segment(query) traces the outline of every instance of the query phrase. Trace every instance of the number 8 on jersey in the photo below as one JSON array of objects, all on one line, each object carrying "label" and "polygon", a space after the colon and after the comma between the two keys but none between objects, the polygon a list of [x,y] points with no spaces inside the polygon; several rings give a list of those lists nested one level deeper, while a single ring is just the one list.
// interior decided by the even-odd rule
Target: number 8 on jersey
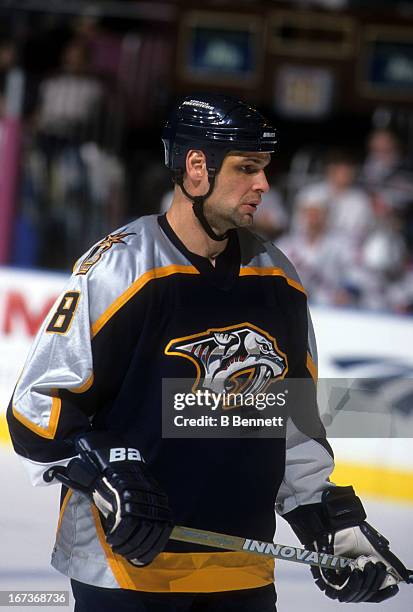
[{"label": "number 8 on jersey", "polygon": [[80,292],[76,291],[72,291],[64,294],[49,324],[46,329],[46,332],[51,333],[55,333],[66,334],[69,329],[75,313],[80,297]]}]

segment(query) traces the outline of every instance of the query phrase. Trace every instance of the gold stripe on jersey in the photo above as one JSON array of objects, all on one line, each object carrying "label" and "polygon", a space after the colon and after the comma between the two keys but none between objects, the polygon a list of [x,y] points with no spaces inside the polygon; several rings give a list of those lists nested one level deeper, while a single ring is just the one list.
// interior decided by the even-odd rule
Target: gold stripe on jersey
[{"label": "gold stripe on jersey", "polygon": [[95,505],[92,502],[91,508],[99,541],[108,561],[108,563],[117,582],[120,588],[136,590],[132,580],[129,578],[127,573],[119,562],[117,557],[121,558],[113,552],[110,546],[106,542],[106,537],[103,529],[101,523],[98,511]]},{"label": "gold stripe on jersey", "polygon": [[93,371],[92,373],[85,382],[85,383],[78,387],[71,389],[67,389],[67,391],[78,394],[83,393],[89,390],[93,384],[94,380],[94,376]]},{"label": "gold stripe on jersey", "polygon": [[52,396],[52,403],[48,426],[45,428],[35,423],[18,411],[13,403],[12,409],[14,417],[26,427],[38,435],[48,439],[54,439],[60,415],[61,405],[61,400],[57,395],[58,391],[55,389],[51,390]]},{"label": "gold stripe on jersey", "polygon": [[287,276],[285,272],[281,268],[273,267],[242,267],[240,270],[240,276],[280,276],[284,278],[290,286],[307,295],[305,290],[301,284],[293,279]]},{"label": "gold stripe on jersey", "polygon": [[92,326],[92,337],[95,337],[104,326],[111,318],[114,314],[124,306],[126,302],[139,292],[146,284],[152,280],[165,277],[176,274],[189,274],[200,275],[199,271],[194,266],[188,265],[170,265],[164,267],[154,268],[146,272],[130,285],[127,290],[122,293],[100,316]]},{"label": "gold stripe on jersey", "polygon": [[311,375],[312,379],[313,378],[314,382],[317,382],[318,378],[318,369],[312,358],[312,357],[309,352],[307,352],[307,356],[306,365],[307,369]]},{"label": "gold stripe on jersey", "polygon": [[[56,432],[59,420],[61,408],[61,399],[58,395],[59,389],[51,389],[52,403],[48,426],[45,428],[33,422],[27,417],[17,410],[16,406],[13,403],[12,408],[14,417],[26,427],[38,435],[48,439],[54,439]],[[93,372],[90,377],[83,384],[78,387],[72,388],[67,390],[78,394],[86,392],[92,385],[94,380]]]},{"label": "gold stripe on jersey", "polygon": [[149,592],[173,592],[204,593],[246,589],[261,587],[273,583],[274,579],[274,560],[260,557],[242,552],[186,553],[160,553],[148,567],[135,567],[119,555],[115,554],[107,543],[97,509],[92,505],[93,514],[100,543],[107,557],[109,565],[118,583],[120,588]]},{"label": "gold stripe on jersey", "polygon": [[68,489],[65,496],[60,510],[57,527],[56,530],[56,535],[59,531],[62,523],[64,513],[66,509],[68,503],[71,497],[73,492],[72,489]]}]

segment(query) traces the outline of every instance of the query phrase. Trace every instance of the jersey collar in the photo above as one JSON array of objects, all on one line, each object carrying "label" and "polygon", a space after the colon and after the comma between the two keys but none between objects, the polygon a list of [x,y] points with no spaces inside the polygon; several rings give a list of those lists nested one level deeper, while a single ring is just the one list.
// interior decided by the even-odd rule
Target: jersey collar
[{"label": "jersey collar", "polygon": [[209,259],[196,254],[188,250],[187,248],[174,231],[170,225],[165,214],[158,217],[158,222],[161,228],[168,238],[173,244],[210,283],[223,289],[229,288],[239,275],[240,265],[240,250],[238,234],[236,230],[230,230],[228,233],[228,243],[223,252],[218,255],[215,261],[215,266],[211,263]]}]

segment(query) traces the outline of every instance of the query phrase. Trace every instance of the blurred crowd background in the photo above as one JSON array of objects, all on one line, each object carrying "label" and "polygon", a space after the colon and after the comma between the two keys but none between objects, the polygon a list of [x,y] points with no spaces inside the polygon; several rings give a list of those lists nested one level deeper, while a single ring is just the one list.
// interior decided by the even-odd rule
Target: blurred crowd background
[{"label": "blurred crowd background", "polygon": [[409,314],[413,312],[413,2],[392,0],[232,1],[206,0],[202,3],[187,1],[150,1],[0,0],[0,264],[38,269],[68,270],[90,245],[136,216],[166,212],[172,196],[172,184],[163,160],[160,126],[178,97],[197,91],[229,92],[255,104],[275,123],[279,133],[279,148],[268,171],[270,187],[255,216],[256,231],[276,242],[295,264],[313,303]]}]

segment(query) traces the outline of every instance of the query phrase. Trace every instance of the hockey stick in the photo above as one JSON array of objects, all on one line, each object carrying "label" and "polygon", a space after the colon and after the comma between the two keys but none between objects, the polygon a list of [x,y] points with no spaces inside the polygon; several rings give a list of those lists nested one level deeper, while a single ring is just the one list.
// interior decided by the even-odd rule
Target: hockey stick
[{"label": "hockey stick", "polygon": [[[348,566],[354,565],[354,559],[325,553],[319,553],[302,548],[293,546],[248,539],[215,532],[180,526],[175,526],[169,539],[202,545],[234,551],[241,551],[264,556],[271,558],[284,560],[327,568],[334,569],[343,569]],[[400,582],[400,578],[394,573],[388,570],[388,574],[397,582]],[[413,583],[413,571],[408,569],[410,576],[409,583]]]},{"label": "hockey stick", "polygon": [[[355,559],[324,553],[320,553],[302,548],[269,542],[264,542],[236,536],[181,526],[174,526],[169,539],[234,551],[241,551],[264,556],[271,558],[292,561],[309,565],[339,570],[349,566],[353,568],[358,567]],[[50,469],[46,472],[44,478],[49,483],[54,477],[69,488],[73,488],[73,484],[62,470],[57,470],[62,466],[58,466]],[[401,582],[399,575],[390,568],[387,572],[387,582],[384,586]],[[409,575],[405,582],[413,585],[413,570],[407,570]],[[78,492],[88,497],[86,491],[78,488]]]}]

